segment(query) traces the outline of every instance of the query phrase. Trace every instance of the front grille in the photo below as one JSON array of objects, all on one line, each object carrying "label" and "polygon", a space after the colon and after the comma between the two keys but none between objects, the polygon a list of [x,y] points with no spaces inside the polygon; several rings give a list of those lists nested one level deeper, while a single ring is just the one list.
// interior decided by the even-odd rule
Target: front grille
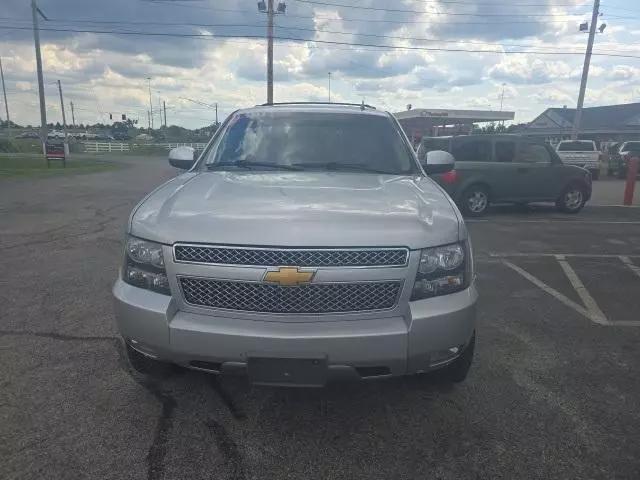
[{"label": "front grille", "polygon": [[268,266],[332,267],[390,266],[403,266],[407,264],[408,250],[403,248],[381,249],[261,249],[190,245],[175,245],[174,250],[174,257],[177,262],[186,262],[229,265]]},{"label": "front grille", "polygon": [[391,308],[395,305],[403,282],[397,281],[348,283],[309,284],[292,287],[286,287],[264,283],[217,280],[188,277],[180,277],[179,280],[186,302],[193,305],[241,311],[276,313],[327,313],[378,310]]}]

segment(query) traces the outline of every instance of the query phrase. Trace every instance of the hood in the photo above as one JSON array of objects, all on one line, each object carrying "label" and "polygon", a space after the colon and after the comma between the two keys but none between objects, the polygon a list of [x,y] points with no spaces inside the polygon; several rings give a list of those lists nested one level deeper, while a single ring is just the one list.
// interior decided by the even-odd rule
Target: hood
[{"label": "hood", "polygon": [[235,245],[307,247],[403,246],[414,249],[454,242],[459,238],[459,213],[443,191],[428,178],[399,176],[325,172],[205,172],[185,174],[159,188],[140,204],[131,219],[131,235],[166,244],[184,242]]}]

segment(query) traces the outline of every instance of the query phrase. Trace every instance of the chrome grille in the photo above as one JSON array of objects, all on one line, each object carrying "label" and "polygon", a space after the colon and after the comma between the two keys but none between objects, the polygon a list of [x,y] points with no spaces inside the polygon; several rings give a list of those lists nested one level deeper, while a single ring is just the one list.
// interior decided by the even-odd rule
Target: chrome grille
[{"label": "chrome grille", "polygon": [[293,287],[289,287],[253,282],[245,282],[187,277],[178,277],[186,302],[193,305],[243,311],[277,313],[325,313],[348,312],[389,309],[395,305],[402,285],[401,281],[346,283],[307,284]]},{"label": "chrome grille", "polygon": [[381,249],[261,249],[190,245],[179,245],[174,246],[174,257],[177,262],[184,262],[229,265],[272,266],[329,267],[393,266],[403,266],[407,264],[408,250],[403,248]]}]

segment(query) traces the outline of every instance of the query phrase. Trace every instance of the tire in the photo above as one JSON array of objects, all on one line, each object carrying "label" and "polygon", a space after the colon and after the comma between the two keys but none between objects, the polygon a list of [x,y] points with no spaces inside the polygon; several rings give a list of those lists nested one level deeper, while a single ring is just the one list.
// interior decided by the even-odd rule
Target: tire
[{"label": "tire", "polygon": [[460,198],[460,207],[462,211],[466,216],[475,217],[481,216],[485,214],[488,208],[490,202],[489,191],[487,187],[480,184],[476,184],[465,189]]},{"label": "tire", "polygon": [[584,187],[578,184],[569,184],[563,191],[556,201],[556,206],[561,212],[573,214],[578,213],[583,208],[586,201],[586,195]]},{"label": "tire", "polygon": [[126,350],[129,363],[134,370],[139,373],[146,376],[156,378],[164,378],[170,376],[175,370],[177,366],[151,358],[139,352],[126,343]]},{"label": "tire", "polygon": [[592,180],[596,181],[599,179],[600,175],[600,170],[591,170],[591,176]]},{"label": "tire", "polygon": [[454,383],[460,383],[466,379],[473,361],[475,345],[475,331],[473,336],[463,352],[459,357],[450,364],[441,370],[440,375],[444,381]]}]

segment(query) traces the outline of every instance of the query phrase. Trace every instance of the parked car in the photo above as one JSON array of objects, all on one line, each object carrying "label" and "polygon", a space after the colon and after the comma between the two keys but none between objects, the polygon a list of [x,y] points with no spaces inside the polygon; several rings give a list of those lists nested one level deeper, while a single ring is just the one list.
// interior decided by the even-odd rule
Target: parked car
[{"label": "parked car", "polygon": [[124,132],[113,132],[112,137],[115,140],[122,141],[126,141],[131,139],[131,137],[128,133]]},{"label": "parked car", "polygon": [[598,180],[600,172],[600,165],[601,155],[594,141],[588,140],[565,140],[558,143],[556,150],[563,163],[567,165],[576,165],[589,170],[593,180]]},{"label": "parked car", "polygon": [[65,136],[64,132],[53,130],[54,131],[49,131],[47,135],[48,139],[63,139],[66,137]]},{"label": "parked car", "polygon": [[455,159],[455,169],[446,173],[435,175],[434,179],[448,192],[467,216],[478,216],[484,214],[490,203],[507,203],[526,204],[530,202],[554,201],[559,210],[569,213],[578,213],[591,196],[592,187],[590,173],[582,168],[570,165],[565,165],[550,146],[518,135],[473,135],[450,137],[427,137],[422,140],[417,153],[421,163],[431,150],[444,150],[452,153]]},{"label": "parked car", "polygon": [[615,173],[618,178],[626,178],[627,175],[628,163],[631,158],[636,157],[640,158],[640,141],[629,141],[621,144],[614,158],[614,163],[612,166],[612,173]]},{"label": "parked car", "polygon": [[38,133],[33,131],[28,131],[30,132],[23,132],[15,136],[18,138],[23,139],[21,138],[30,139],[37,139],[39,138],[39,134]]},{"label": "parked car", "polygon": [[604,156],[604,160],[607,167],[607,176],[613,176],[617,168],[618,162],[618,154],[621,143],[617,142],[608,142],[602,146],[602,151]]},{"label": "parked car", "polygon": [[[257,384],[319,386],[332,379],[364,379],[422,373],[437,369],[451,381],[463,381],[471,365],[475,341],[475,306],[477,297],[469,236],[461,215],[447,194],[423,172],[397,120],[390,114],[360,105],[317,104],[282,104],[238,110],[225,121],[196,162],[192,149],[176,148],[169,155],[171,165],[188,170],[157,189],[133,209],[128,226],[121,272],[113,288],[117,323],[133,367],[146,374],[161,371],[164,361],[211,373],[245,373]],[[445,172],[453,167],[453,157],[445,152],[431,152],[426,158],[426,172]]]}]

